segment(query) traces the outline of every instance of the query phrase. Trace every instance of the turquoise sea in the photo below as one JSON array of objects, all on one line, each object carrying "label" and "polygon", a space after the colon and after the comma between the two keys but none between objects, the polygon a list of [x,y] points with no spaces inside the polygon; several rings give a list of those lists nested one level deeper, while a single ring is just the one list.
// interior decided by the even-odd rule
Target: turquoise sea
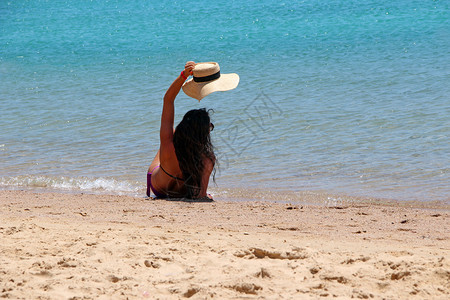
[{"label": "turquoise sea", "polygon": [[211,94],[199,103],[181,92],[176,102],[176,122],[190,109],[204,107],[214,109],[213,121],[215,125],[213,138],[220,164],[215,184],[210,189],[217,199],[250,198],[270,200],[300,198],[307,194],[327,194],[331,200],[343,197],[368,197],[404,201],[450,201],[450,1],[426,0],[373,1],[331,0],[278,1],[272,0],[250,1],[196,1],[16,0],[1,0],[0,6],[0,188],[137,195],[144,197],[147,168],[159,146],[158,133],[163,94],[188,60],[219,62],[223,73],[239,73],[241,80],[237,90]]}]

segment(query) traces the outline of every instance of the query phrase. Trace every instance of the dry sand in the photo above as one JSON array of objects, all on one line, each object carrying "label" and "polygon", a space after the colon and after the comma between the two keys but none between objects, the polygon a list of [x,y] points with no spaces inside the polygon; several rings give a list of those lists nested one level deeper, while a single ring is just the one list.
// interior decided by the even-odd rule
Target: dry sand
[{"label": "dry sand", "polygon": [[181,299],[314,299],[322,298],[343,299],[356,298],[375,299],[450,299],[450,275],[449,210],[375,205],[354,205],[343,207],[308,206],[262,202],[232,202],[194,203],[155,201],[124,196],[42,193],[19,191],[0,191],[0,298],[21,299]]}]

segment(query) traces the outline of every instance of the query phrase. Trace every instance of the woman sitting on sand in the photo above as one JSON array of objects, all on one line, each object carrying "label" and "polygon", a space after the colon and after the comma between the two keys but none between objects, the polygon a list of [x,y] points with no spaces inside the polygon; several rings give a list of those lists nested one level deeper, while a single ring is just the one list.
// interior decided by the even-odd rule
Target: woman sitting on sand
[{"label": "woman sitting on sand", "polygon": [[192,61],[186,63],[185,68],[168,89],[164,97],[160,131],[160,148],[148,170],[147,179],[147,196],[150,196],[150,190],[159,198],[203,198],[207,200],[212,200],[212,198],[206,198],[210,175],[214,169],[216,159],[210,137],[210,132],[214,129],[207,109],[196,109],[187,112],[174,131],[174,101],[186,79],[191,75],[196,64]]}]

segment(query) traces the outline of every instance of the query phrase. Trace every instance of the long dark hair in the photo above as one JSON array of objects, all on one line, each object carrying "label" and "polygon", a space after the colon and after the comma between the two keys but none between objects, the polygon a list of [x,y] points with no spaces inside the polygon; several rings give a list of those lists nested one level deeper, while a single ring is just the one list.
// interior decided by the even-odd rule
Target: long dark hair
[{"label": "long dark hair", "polygon": [[[216,158],[210,136],[210,120],[209,111],[204,108],[188,111],[176,128],[173,138],[173,142],[177,158],[185,181],[186,191],[186,197],[191,198],[197,198],[201,190],[201,182],[204,169],[204,159],[206,158],[215,164]],[[215,169],[214,167],[213,179],[215,183]]]}]

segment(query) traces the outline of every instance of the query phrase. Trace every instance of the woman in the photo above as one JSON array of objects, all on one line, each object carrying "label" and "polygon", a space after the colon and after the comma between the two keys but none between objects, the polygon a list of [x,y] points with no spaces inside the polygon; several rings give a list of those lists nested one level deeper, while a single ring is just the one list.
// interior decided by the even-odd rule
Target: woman
[{"label": "woman", "polygon": [[185,68],[168,89],[164,97],[160,131],[160,148],[148,170],[147,179],[147,195],[150,196],[150,190],[159,198],[173,197],[178,198],[184,197],[189,198],[206,198],[210,175],[214,169],[216,159],[210,139],[210,132],[215,127],[210,122],[209,112],[204,109],[191,110],[187,113],[174,131],[174,101],[186,79],[191,75],[195,66],[194,61],[186,62]]}]

